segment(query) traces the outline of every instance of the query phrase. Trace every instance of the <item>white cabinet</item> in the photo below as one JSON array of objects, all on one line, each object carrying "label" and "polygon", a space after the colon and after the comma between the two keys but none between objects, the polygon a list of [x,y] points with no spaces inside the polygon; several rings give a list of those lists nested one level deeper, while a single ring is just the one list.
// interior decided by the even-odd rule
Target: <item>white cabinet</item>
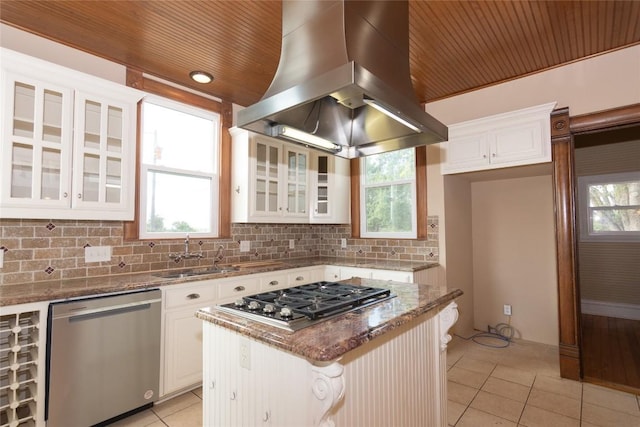
[{"label": "white cabinet", "polygon": [[234,161],[232,179],[233,198],[232,203],[232,222],[308,222],[309,152],[261,135],[254,135],[242,129],[233,129],[232,134],[234,140],[232,157]]},{"label": "white cabinet", "polygon": [[230,130],[233,139],[232,156],[233,161],[232,182],[232,221],[244,223],[345,223],[349,221],[349,162],[345,159],[337,159],[332,156],[324,155],[261,135],[251,133],[243,129],[234,128]]},{"label": "white cabinet", "polygon": [[240,276],[228,279],[223,279],[216,281],[216,285],[218,288],[218,299],[217,304],[232,302],[243,296],[259,293],[260,289],[260,280],[254,275],[248,275],[246,276]]},{"label": "white cabinet", "polygon": [[192,284],[178,285],[164,290],[164,332],[162,384],[161,394],[165,395],[191,387],[202,381],[202,321],[195,317],[195,313],[198,309],[215,304],[217,299],[217,287],[213,279]]},{"label": "white cabinet", "polygon": [[449,127],[449,141],[442,143],[444,155],[442,169],[442,174],[448,174],[531,164],[551,161],[550,113],[555,106],[555,102],[534,107],[451,125]]},{"label": "white cabinet", "polygon": [[329,223],[344,224],[350,222],[350,171],[349,160],[339,157],[314,151],[311,151],[311,209],[310,223]]},{"label": "white cabinet", "polygon": [[136,103],[142,96],[142,92],[11,51],[2,48],[2,88],[4,95],[0,115],[2,120],[1,149],[0,198],[1,216],[7,218],[41,218],[131,220],[134,215],[136,124]]},{"label": "white cabinet", "polygon": [[287,287],[296,286],[319,281],[323,280],[324,276],[324,267],[306,267],[288,270],[287,271]]},{"label": "white cabinet", "polygon": [[325,280],[331,281],[344,280],[356,277],[379,280],[390,280],[408,283],[422,283],[417,280],[418,277],[412,272],[408,271],[388,270],[355,267],[337,266],[325,266]]}]

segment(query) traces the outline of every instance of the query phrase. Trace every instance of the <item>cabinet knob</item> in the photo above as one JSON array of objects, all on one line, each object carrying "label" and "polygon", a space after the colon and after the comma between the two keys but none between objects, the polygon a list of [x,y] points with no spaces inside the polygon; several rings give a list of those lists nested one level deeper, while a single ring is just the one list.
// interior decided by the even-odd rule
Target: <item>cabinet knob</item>
[{"label": "cabinet knob", "polygon": [[492,153],[492,157],[496,157],[496,153]]},{"label": "cabinet knob", "polygon": [[268,285],[273,286],[277,286],[279,282],[276,280],[274,280],[268,283],[270,284]]},{"label": "cabinet knob", "polygon": [[304,277],[303,276],[299,276],[294,280],[299,281],[300,281],[304,280]]},{"label": "cabinet knob", "polygon": [[243,286],[238,286],[234,288],[234,291],[239,292],[241,292],[245,290],[245,287]]},{"label": "cabinet knob", "polygon": [[487,157],[486,153],[485,155],[484,153],[482,157],[486,159]]},{"label": "cabinet knob", "polygon": [[67,198],[68,197],[68,193],[66,192],[63,193],[63,198]]},{"label": "cabinet knob", "polygon": [[193,293],[188,295],[187,296],[186,298],[191,300],[195,299],[199,299],[200,297],[201,296],[197,293]]},{"label": "cabinet knob", "polygon": [[80,193],[78,193],[77,196],[78,199],[81,199],[82,198],[82,194]]},{"label": "cabinet knob", "polygon": [[235,189],[236,193],[240,194],[240,186],[239,186]]}]

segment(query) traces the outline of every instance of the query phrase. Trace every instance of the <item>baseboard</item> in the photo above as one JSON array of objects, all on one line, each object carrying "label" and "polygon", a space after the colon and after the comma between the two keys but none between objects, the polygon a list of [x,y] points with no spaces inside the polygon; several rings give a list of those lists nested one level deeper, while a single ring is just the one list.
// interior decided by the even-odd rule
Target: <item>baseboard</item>
[{"label": "baseboard", "polygon": [[581,312],[584,314],[588,314],[601,316],[612,317],[634,320],[640,320],[640,305],[623,303],[617,303],[583,299],[581,302]]}]

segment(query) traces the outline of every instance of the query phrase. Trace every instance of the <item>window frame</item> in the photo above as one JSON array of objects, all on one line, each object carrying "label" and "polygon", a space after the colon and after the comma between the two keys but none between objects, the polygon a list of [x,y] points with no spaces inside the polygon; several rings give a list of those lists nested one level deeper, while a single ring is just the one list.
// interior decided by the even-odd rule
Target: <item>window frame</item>
[{"label": "window frame", "polygon": [[[640,182],[640,171],[605,174],[578,176],[577,194],[578,204],[578,221],[580,241],[587,242],[619,242],[640,241],[640,231],[614,231],[594,232],[592,228],[592,212],[599,209],[589,207],[589,187],[593,185],[606,184],[636,181]],[[637,205],[629,205],[629,207],[624,206],[623,209],[633,209]]]},{"label": "window frame", "polygon": [[[219,171],[218,238],[231,238],[231,137],[229,130],[233,124],[233,106],[231,102],[219,99],[206,94],[185,88],[181,88],[173,84],[145,74],[139,70],[128,67],[126,73],[126,85],[143,91],[150,95],[156,95],[219,114],[221,120],[219,162]],[[134,219],[130,221],[123,221],[123,241],[139,241],[139,219],[140,151],[140,120],[137,120],[137,148],[135,204]],[[141,102],[138,102],[137,117],[141,116]],[[173,237],[167,240],[178,239]]]},{"label": "window frame", "polygon": [[[388,181],[382,183],[368,184],[365,182],[366,170],[366,157],[359,158],[359,183],[360,191],[359,204],[360,226],[360,237],[364,238],[403,239],[416,239],[418,236],[418,210],[419,204],[417,195],[418,191],[418,166],[417,162],[419,151],[415,148],[410,148],[414,150],[414,173],[413,178]],[[367,219],[366,216],[366,190],[369,188],[375,188],[390,187],[394,185],[405,185],[410,184],[411,200],[411,231],[407,232],[370,232],[366,230]]]}]

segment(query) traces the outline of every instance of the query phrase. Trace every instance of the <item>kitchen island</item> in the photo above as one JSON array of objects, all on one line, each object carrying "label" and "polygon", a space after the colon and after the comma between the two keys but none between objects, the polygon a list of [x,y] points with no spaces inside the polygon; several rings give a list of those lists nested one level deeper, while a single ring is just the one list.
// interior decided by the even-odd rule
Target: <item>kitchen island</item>
[{"label": "kitchen island", "polygon": [[457,319],[457,308],[454,299],[463,293],[459,290],[450,291],[433,286],[354,278],[343,282],[361,286],[390,289],[394,298],[342,315],[294,332],[248,319],[211,307],[199,310],[196,315],[204,321],[204,393],[203,400],[204,426],[260,425],[283,426],[381,426],[446,426],[446,347],[450,337],[447,332]]}]

